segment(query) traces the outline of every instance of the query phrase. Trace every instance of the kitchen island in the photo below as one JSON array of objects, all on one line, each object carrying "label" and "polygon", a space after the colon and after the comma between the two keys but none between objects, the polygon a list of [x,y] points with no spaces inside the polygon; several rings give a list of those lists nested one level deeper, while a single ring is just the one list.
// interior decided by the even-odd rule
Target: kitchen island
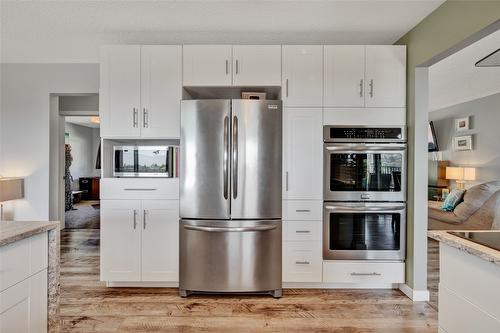
[{"label": "kitchen island", "polygon": [[[479,231],[472,233],[463,233],[460,237],[445,231],[429,231],[428,236],[440,242],[440,271],[439,294],[439,333],[454,333],[477,332],[486,333],[500,332],[500,251],[495,244],[500,245],[500,231]],[[484,238],[488,238],[493,247],[479,244]],[[480,233],[491,233],[486,237],[481,237]],[[471,236],[475,241],[466,238]]]},{"label": "kitchen island", "polygon": [[59,312],[60,242],[59,222],[23,221],[2,221],[0,225],[0,332],[60,332]]}]

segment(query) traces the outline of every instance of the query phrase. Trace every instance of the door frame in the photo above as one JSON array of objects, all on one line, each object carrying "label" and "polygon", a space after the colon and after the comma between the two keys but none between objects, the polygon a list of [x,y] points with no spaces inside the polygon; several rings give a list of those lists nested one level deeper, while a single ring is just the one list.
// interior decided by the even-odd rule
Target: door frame
[{"label": "door frame", "polygon": [[49,220],[55,221],[59,221],[61,230],[65,228],[65,191],[64,187],[65,165],[65,116],[99,116],[99,110],[84,110],[72,111],[60,110],[59,105],[59,97],[72,97],[95,96],[95,93],[86,93],[64,94],[51,93],[49,97],[50,99],[50,126],[49,164]]}]

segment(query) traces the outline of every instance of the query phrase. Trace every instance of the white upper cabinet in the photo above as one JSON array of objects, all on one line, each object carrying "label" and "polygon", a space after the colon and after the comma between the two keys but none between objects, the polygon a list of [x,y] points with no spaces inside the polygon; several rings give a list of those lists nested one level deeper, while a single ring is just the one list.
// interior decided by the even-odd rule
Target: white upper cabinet
[{"label": "white upper cabinet", "polygon": [[377,108],[404,108],[406,104],[406,46],[383,45],[379,46],[341,45],[324,46],[324,106],[338,108],[354,108],[358,107]]},{"label": "white upper cabinet", "polygon": [[101,48],[100,85],[100,105],[101,127],[101,136],[116,136],[139,137],[141,132],[140,124],[141,88],[141,47],[137,45],[107,46]]},{"label": "white upper cabinet", "polygon": [[101,200],[101,281],[140,281],[141,277],[141,234],[140,230],[142,222],[141,205],[141,200]]},{"label": "white upper cabinet", "polygon": [[288,107],[322,107],[323,99],[322,93],[323,77],[323,46],[319,45],[310,45],[306,46],[300,45],[284,45],[282,49],[282,66],[283,70],[282,77],[282,86],[283,91],[282,96],[284,105]]},{"label": "white upper cabinet", "polygon": [[284,111],[284,173],[284,183],[283,199],[310,200],[322,200],[322,194],[323,162],[322,155],[323,141],[322,130],[323,126],[322,121],[322,108],[286,108]]},{"label": "white upper cabinet", "polygon": [[230,86],[232,83],[232,45],[183,45],[183,86]]},{"label": "white upper cabinet", "polygon": [[142,203],[143,224],[142,237],[142,281],[178,281],[178,265],[179,211],[179,202],[176,200],[144,200]]},{"label": "white upper cabinet", "polygon": [[382,45],[376,45],[374,46],[366,46],[366,107],[406,107],[406,46]]},{"label": "white upper cabinet", "polygon": [[182,47],[175,45],[156,45],[154,46],[142,46],[141,57],[141,93],[142,117],[141,121],[142,125],[141,132],[141,137],[162,138],[180,138],[180,101],[182,98]]},{"label": "white upper cabinet", "polygon": [[180,101],[182,96],[182,46],[148,46],[130,45],[120,46],[105,46],[101,49],[100,96],[101,137],[117,137],[136,138],[140,137],[155,138],[179,138]]},{"label": "white upper cabinet", "polygon": [[233,45],[233,86],[281,86],[281,45]]},{"label": "white upper cabinet", "polygon": [[355,45],[337,45],[333,46],[324,46],[324,105],[327,107],[365,107],[364,97],[365,61],[365,46]]}]

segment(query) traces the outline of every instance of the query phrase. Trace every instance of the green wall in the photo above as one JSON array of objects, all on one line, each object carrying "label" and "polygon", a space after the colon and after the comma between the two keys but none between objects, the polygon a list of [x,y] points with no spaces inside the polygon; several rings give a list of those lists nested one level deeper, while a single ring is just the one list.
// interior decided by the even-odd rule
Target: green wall
[{"label": "green wall", "polygon": [[414,169],[413,165],[415,154],[413,147],[414,138],[415,106],[415,67],[444,51],[492,23],[500,19],[500,0],[483,1],[475,0],[466,1],[448,0],[428,16],[399,40],[395,44],[407,45],[407,113],[409,149],[408,154],[408,200],[407,263],[406,267],[407,285],[415,289],[419,289],[419,281],[415,281],[414,260],[415,252],[413,232],[413,199]]}]

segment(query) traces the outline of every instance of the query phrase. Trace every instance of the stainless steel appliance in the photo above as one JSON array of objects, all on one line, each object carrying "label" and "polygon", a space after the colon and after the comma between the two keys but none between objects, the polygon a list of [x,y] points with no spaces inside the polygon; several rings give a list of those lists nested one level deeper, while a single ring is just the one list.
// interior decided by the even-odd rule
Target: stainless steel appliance
[{"label": "stainless steel appliance", "polygon": [[282,242],[281,221],[282,137],[282,112],[281,101],[259,100],[184,100],[181,104],[180,187],[180,295],[184,297],[193,292],[269,292],[275,297],[281,297],[282,290],[281,271]]},{"label": "stainless steel appliance", "polygon": [[374,203],[370,202],[324,202],[323,242],[323,259],[327,260],[334,259],[350,260],[365,259],[390,260],[404,260],[405,256],[406,222],[406,204],[393,202]]},{"label": "stainless steel appliance", "polygon": [[177,148],[172,146],[113,146],[113,177],[175,177],[175,167],[177,156]]},{"label": "stainless steel appliance", "polygon": [[406,134],[405,127],[399,126],[376,127],[360,126],[355,127],[341,126],[324,126],[324,199],[323,232],[323,259],[328,260],[333,259],[347,260],[366,259],[389,260],[405,260],[406,221]]},{"label": "stainless steel appliance", "polygon": [[378,128],[364,127],[324,126],[324,201],[406,201],[406,136],[405,127],[390,127]]}]

